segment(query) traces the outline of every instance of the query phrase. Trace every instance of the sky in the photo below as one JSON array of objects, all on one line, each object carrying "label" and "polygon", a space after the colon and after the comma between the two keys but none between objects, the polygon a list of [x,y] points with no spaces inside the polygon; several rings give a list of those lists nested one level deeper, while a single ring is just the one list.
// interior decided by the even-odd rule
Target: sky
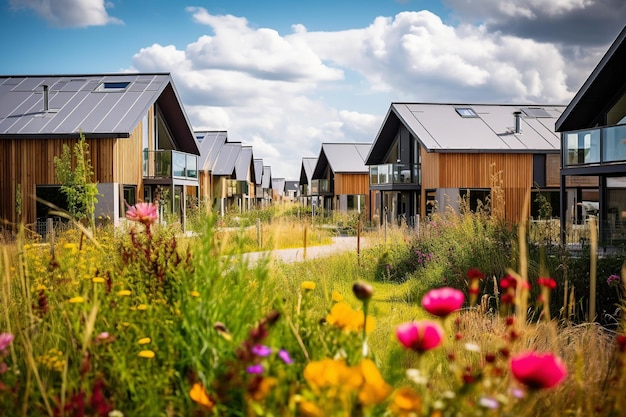
[{"label": "sky", "polygon": [[322,143],[355,142],[373,143],[392,102],[547,104],[568,104],[626,24],[626,0],[205,0],[0,0],[0,75],[98,74],[124,72],[170,72],[193,130],[227,130],[229,140],[253,146],[254,159],[261,159],[272,168],[272,176],[298,181],[303,157],[318,157]]}]

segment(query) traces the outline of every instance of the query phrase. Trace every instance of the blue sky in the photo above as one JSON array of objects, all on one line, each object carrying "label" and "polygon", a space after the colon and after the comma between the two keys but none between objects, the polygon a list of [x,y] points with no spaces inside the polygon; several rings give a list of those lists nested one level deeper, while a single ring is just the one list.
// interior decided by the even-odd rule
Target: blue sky
[{"label": "blue sky", "polygon": [[194,129],[228,130],[229,139],[253,146],[254,156],[272,167],[273,176],[297,180],[302,157],[317,156],[322,142],[372,142],[392,101],[475,103],[509,103],[568,104],[626,22],[626,2],[620,0],[371,0],[262,1],[96,0],[0,0],[0,74],[76,74],[126,72],[171,72],[177,89]]}]

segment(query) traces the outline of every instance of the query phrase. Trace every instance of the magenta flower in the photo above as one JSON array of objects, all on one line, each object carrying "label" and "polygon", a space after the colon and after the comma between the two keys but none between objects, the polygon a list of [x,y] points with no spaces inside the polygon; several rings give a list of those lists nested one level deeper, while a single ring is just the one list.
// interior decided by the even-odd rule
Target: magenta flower
[{"label": "magenta flower", "polygon": [[464,295],[462,291],[448,287],[434,289],[427,292],[422,299],[422,305],[424,309],[435,316],[444,317],[457,310],[461,307],[464,301]]},{"label": "magenta flower", "polygon": [[247,366],[246,372],[250,374],[259,374],[263,373],[264,369],[263,365],[259,364],[255,364],[257,365],[252,365],[248,367]]},{"label": "magenta flower", "polygon": [[256,345],[251,348],[251,352],[255,355],[260,357],[264,357],[268,356],[272,353],[272,349],[270,347],[263,345]]},{"label": "magenta flower", "polygon": [[10,333],[1,333],[0,336],[0,352],[4,352],[8,347],[14,339],[14,335]]},{"label": "magenta flower", "polygon": [[288,352],[287,350],[281,349],[278,353],[278,355],[285,364],[292,364],[293,362],[293,361]]},{"label": "magenta flower", "polygon": [[153,224],[158,218],[158,207],[156,204],[141,202],[129,207],[126,213],[126,219],[139,222],[147,226]]},{"label": "magenta flower", "polygon": [[442,327],[436,322],[428,320],[417,321],[400,324],[396,329],[396,334],[400,342],[405,348],[413,350],[420,353],[436,348],[442,343],[444,334]]},{"label": "magenta flower", "polygon": [[554,387],[563,381],[567,375],[567,369],[560,358],[550,353],[542,353],[530,352],[528,353],[523,353],[512,358],[510,364],[511,371],[516,380],[532,389],[546,389]]}]

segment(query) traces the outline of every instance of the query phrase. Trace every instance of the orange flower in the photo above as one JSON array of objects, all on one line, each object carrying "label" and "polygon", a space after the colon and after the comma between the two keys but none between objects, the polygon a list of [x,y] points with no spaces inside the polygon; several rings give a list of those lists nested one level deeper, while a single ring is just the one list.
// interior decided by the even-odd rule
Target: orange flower
[{"label": "orange flower", "polygon": [[313,403],[309,401],[304,400],[298,403],[298,408],[301,415],[305,417],[323,417],[324,415],[323,411]]},{"label": "orange flower", "polygon": [[266,377],[261,379],[258,385],[255,390],[251,392],[251,398],[255,401],[259,401],[263,400],[278,383],[278,379],[271,377]]},{"label": "orange flower", "polygon": [[339,302],[334,304],[329,314],[326,319],[327,322],[340,328],[347,332],[354,331],[361,331],[365,325],[367,333],[371,333],[375,328],[375,319],[372,317],[367,317],[367,322],[364,324],[364,312],[353,310],[350,305],[344,302]]},{"label": "orange flower", "polygon": [[209,395],[204,388],[200,383],[195,383],[192,387],[189,393],[190,398],[195,402],[204,407],[210,410],[212,410],[215,404],[211,399]]},{"label": "orange flower", "polygon": [[359,399],[364,406],[375,404],[379,404],[387,398],[392,389],[390,385],[388,385],[382,377],[378,369],[373,361],[369,359],[364,359],[360,364],[360,371],[364,379],[364,383],[359,393]]},{"label": "orange flower", "polygon": [[421,397],[409,387],[400,387],[395,393],[389,406],[390,411],[397,416],[404,417],[408,417],[412,415],[418,415],[421,411]]}]

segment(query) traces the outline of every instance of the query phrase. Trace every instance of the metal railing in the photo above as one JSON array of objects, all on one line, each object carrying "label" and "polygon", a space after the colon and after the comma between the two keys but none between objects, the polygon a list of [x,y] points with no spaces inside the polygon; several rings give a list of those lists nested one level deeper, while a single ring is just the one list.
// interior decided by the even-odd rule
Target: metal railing
[{"label": "metal railing", "polygon": [[144,151],[143,172],[143,176],[147,178],[171,178],[194,179],[198,179],[197,160],[197,156],[195,155],[173,150],[158,150],[154,151]]},{"label": "metal railing", "polygon": [[389,164],[385,164],[373,166],[370,166],[370,184],[374,185],[395,184],[421,184],[421,168],[420,164],[411,164],[391,163]]}]

